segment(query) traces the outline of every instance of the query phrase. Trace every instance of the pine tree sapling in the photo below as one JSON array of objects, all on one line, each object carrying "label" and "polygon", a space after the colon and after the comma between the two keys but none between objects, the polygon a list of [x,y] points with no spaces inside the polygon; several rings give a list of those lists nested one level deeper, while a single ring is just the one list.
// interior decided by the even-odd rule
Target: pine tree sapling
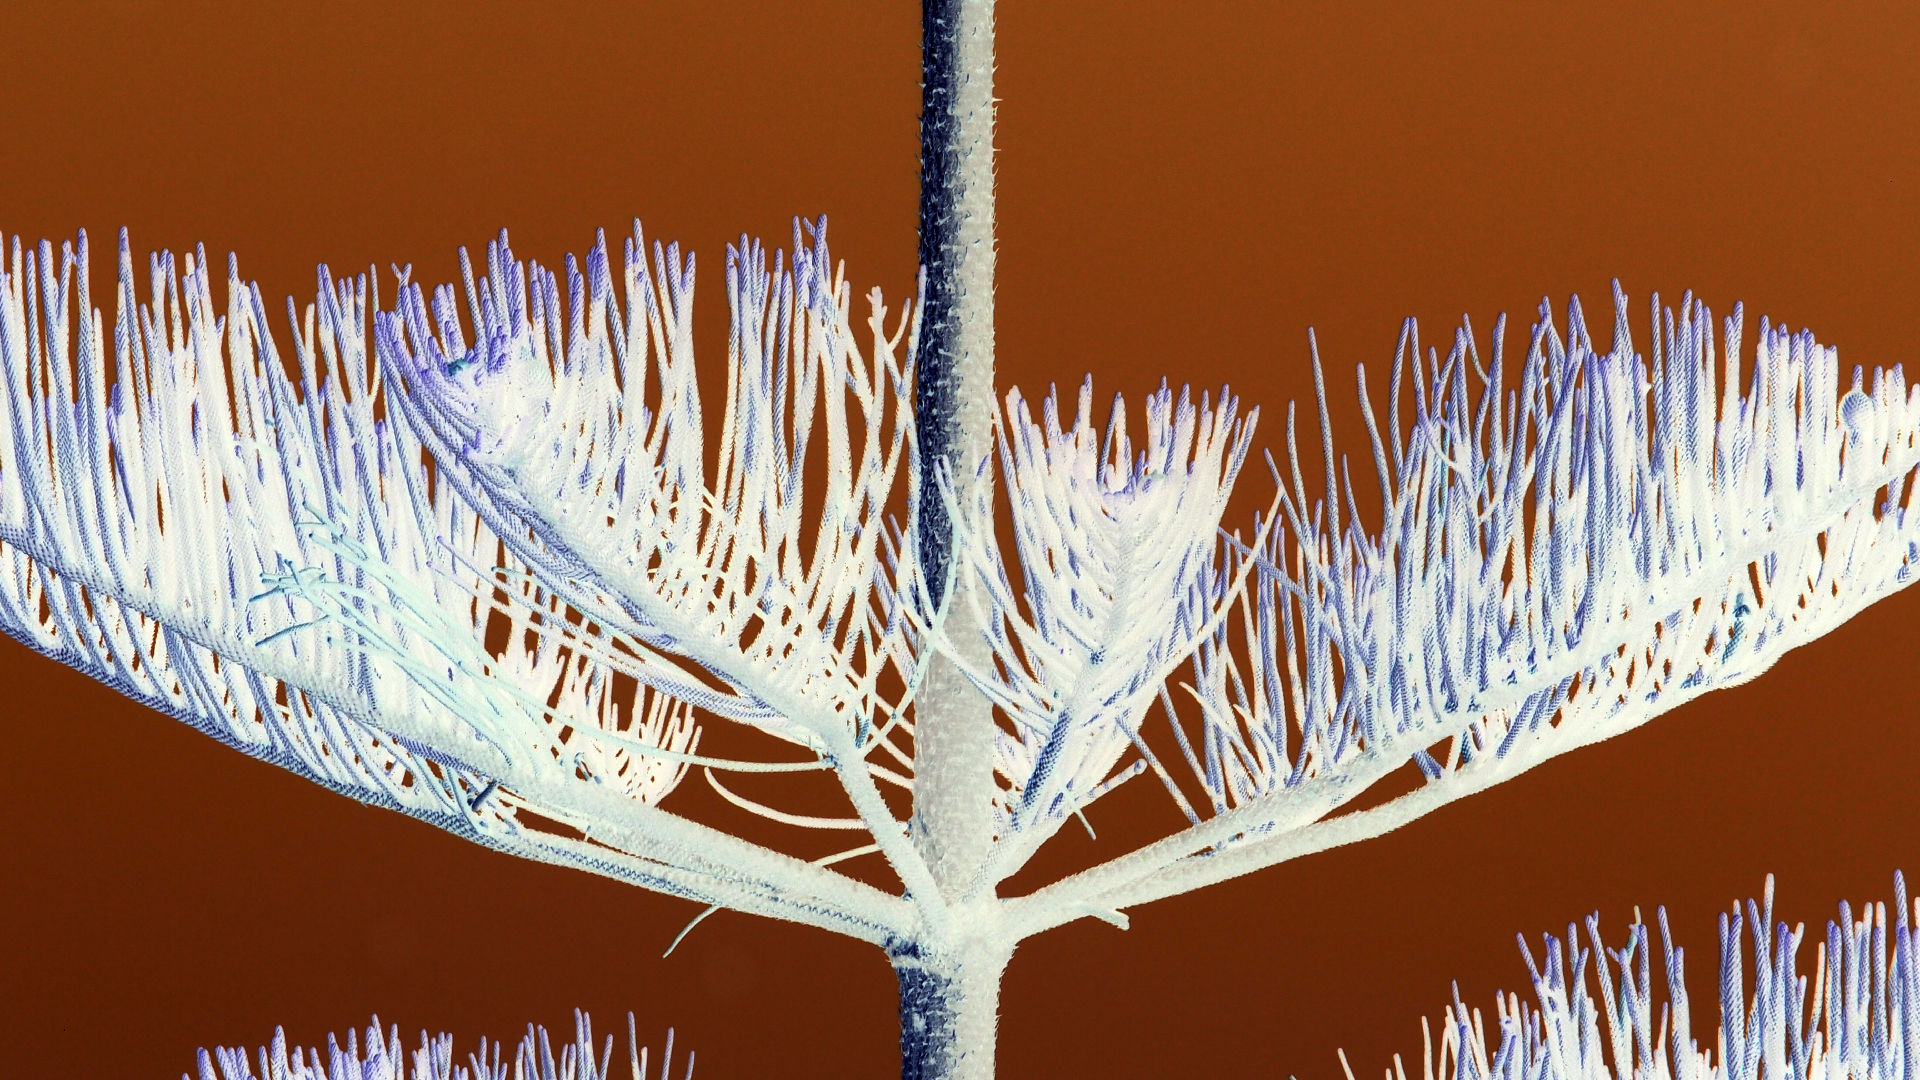
[{"label": "pine tree sapling", "polygon": [[[724,908],[817,926],[879,947],[898,973],[906,1076],[990,1077],[1001,975],[1022,940],[1087,917],[1126,927],[1128,909],[1381,833],[1712,691],[1742,682],[1912,580],[1920,524],[1907,521],[1920,451],[1920,399],[1899,369],[1849,372],[1808,332],[1651,298],[1652,336],[1638,352],[1617,284],[1610,344],[1599,349],[1577,300],[1560,323],[1544,303],[1527,336],[1456,330],[1443,355],[1407,323],[1384,391],[1357,378],[1373,480],[1335,454],[1325,380],[1314,356],[1321,438],[1303,454],[1290,408],[1266,512],[1222,526],[1259,418],[1232,394],[1168,386],[1097,416],[1092,385],[1035,400],[992,385],[992,4],[928,0],[920,284],[894,311],[875,289],[857,326],[852,284],[828,251],[826,219],[797,224],[786,252],[741,237],[722,267],[732,320],[724,394],[702,386],[693,358],[694,258],[635,229],[616,259],[604,238],[557,270],[517,258],[504,231],[453,285],[319,272],[315,302],[277,315],[229,256],[222,289],[204,252],[136,261],[123,230],[107,328],[87,242],[10,247],[0,286],[0,628],[30,647],[263,761],[498,850]],[[1912,1076],[1915,1049],[1858,1051],[1896,1021],[1842,1016],[1845,1052],[1806,1053],[1802,1027],[1770,1013],[1794,994],[1790,941],[1765,939],[1772,913],[1749,915],[1768,989],[1712,1067],[1747,1080],[1786,1030],[1795,1069],[1816,1058],[1857,1076]],[[1589,1041],[1592,1005],[1578,974],[1540,976],[1541,1012],[1502,1006],[1518,1048],[1475,1054],[1455,1005],[1453,1075],[1602,1075]],[[1131,780],[1160,785],[1187,823],[1179,832],[1015,896],[1007,883],[1098,799]],[[1913,957],[1904,896],[1897,923],[1845,916],[1826,956],[1841,1009],[1898,1010],[1912,1039]],[[823,858],[751,841],[675,809],[675,789],[694,774],[722,799],[780,826],[844,836]],[[803,814],[737,782],[741,774],[798,774],[832,782],[839,808]],[[1610,1030],[1647,1038],[1645,927],[1621,1008],[1597,959]],[[1409,762],[1425,783],[1367,809],[1354,801]],[[1673,1076],[1706,1067],[1677,1026]],[[1895,936],[1893,989],[1863,989]],[[1587,962],[1572,939],[1549,947],[1548,968]],[[1615,1037],[1614,1068],[1653,1059]]]}]

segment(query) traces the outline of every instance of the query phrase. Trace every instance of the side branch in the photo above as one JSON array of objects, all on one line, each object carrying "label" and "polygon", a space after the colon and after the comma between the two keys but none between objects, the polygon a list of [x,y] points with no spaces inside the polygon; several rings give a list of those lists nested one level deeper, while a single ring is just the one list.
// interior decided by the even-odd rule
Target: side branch
[{"label": "side branch", "polygon": [[[1008,902],[1010,923],[1022,937],[1087,916],[1184,893],[1308,854],[1383,834],[1458,799],[1501,783],[1555,756],[1613,737],[1710,691],[1745,682],[1766,670],[1779,656],[1832,630],[1861,608],[1910,584],[1920,555],[1913,538],[1920,530],[1920,514],[1886,505],[1876,517],[1871,502],[1880,486],[1905,484],[1915,464],[1913,451],[1907,449],[1864,481],[1842,486],[1809,516],[1819,527],[1794,530],[1790,539],[1736,545],[1689,593],[1717,599],[1752,584],[1750,567],[1771,566],[1763,575],[1767,600],[1757,614],[1676,600],[1679,611],[1659,619],[1645,602],[1615,624],[1622,633],[1583,643],[1565,655],[1558,688],[1536,676],[1481,699],[1473,716],[1456,715],[1430,728],[1477,747],[1456,769],[1435,776],[1422,788],[1374,809],[1329,819],[1325,817],[1409,760],[1401,739],[1367,747],[1339,764],[1336,772],[1260,796],[1158,842]],[[1520,724],[1520,702],[1543,692],[1551,697],[1529,728]],[[1719,663],[1683,680],[1678,676],[1704,651]],[[1822,565],[1808,573],[1782,550],[1807,551]],[[1824,563],[1843,558],[1849,574],[1844,588]],[[1579,675],[1579,700],[1566,697],[1572,675]],[[1673,672],[1663,684],[1653,672],[1665,663]],[[1698,588],[1716,576],[1723,586],[1708,593]],[[1849,499],[1853,504],[1838,514],[1820,512]]]},{"label": "side branch", "polygon": [[[757,913],[806,922],[875,941],[906,923],[905,900],[842,875],[767,849],[661,809],[566,778],[557,783],[541,776],[531,767],[493,755],[485,768],[467,764],[475,749],[446,746],[446,729],[406,713],[387,713],[334,680],[299,670],[298,662],[176,615],[160,605],[115,589],[87,568],[35,557],[34,564],[142,616],[220,659],[221,664],[279,681],[371,730],[388,733],[410,746],[425,748],[425,757],[452,762],[509,788],[517,798],[542,815],[593,823],[588,834],[622,851],[606,851],[608,859],[622,854],[674,867],[682,885],[666,891]],[[271,748],[221,740],[325,784],[324,780]],[[82,655],[57,655],[29,640],[27,644],[98,679],[104,675]],[[109,684],[148,705],[179,717],[180,710],[106,678]],[[434,823],[475,841],[491,835],[468,825],[434,819]],[[21,547],[12,530],[0,528],[0,542]],[[355,798],[387,805],[356,789]],[[205,721],[193,725],[219,737]]]}]

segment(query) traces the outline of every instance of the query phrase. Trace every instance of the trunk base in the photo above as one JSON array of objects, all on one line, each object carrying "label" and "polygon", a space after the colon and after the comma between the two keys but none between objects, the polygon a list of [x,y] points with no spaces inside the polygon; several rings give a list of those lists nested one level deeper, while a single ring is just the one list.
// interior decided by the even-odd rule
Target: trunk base
[{"label": "trunk base", "polygon": [[902,1080],[991,1080],[994,1070],[995,1040],[1000,981],[1012,951],[980,949],[934,950],[918,947],[892,955],[900,987]]}]

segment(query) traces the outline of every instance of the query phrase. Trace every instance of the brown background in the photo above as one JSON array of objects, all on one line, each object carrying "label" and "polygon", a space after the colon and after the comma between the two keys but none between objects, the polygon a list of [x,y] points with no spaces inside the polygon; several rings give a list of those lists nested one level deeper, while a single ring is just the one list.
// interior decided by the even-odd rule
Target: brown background
[{"label": "brown background", "polygon": [[[1815,327],[1848,364],[1910,361],[1920,291],[1920,12],[1910,4],[1723,6],[1476,4],[1436,13],[1355,4],[1045,2],[1004,4],[1000,29],[1000,383],[1146,391],[1162,376],[1236,388],[1270,407],[1260,443],[1274,447],[1284,401],[1309,394],[1304,329],[1315,325],[1340,398],[1355,362],[1387,359],[1401,317],[1418,314],[1435,342],[1467,311],[1483,329],[1506,310],[1522,335],[1541,294],[1603,302],[1614,274],[1642,306],[1651,288]],[[653,236],[685,240],[702,259],[703,341],[720,344],[722,245],[744,229],[783,244],[792,214],[826,212],[857,285],[904,293],[913,273],[918,16],[913,3],[22,4],[0,8],[0,225],[30,241],[131,227],[136,248],[235,250],[270,298],[312,295],[312,268],[412,262],[427,281],[448,280],[455,250],[510,225],[521,252],[551,263],[639,213]],[[673,1023],[709,1078],[886,1075],[895,1068],[893,979],[877,951],[815,931],[723,914],[659,959],[694,907],[588,876],[512,860],[337,797],[218,746],[8,642],[0,647],[4,906],[0,906],[0,1050],[7,1074],[169,1078],[190,1067],[194,1046],[263,1041],[278,1022],[305,1043],[378,1014],[406,1030],[511,1035],[530,1018],[564,1029],[575,1004],[609,1024],[631,1007],[652,1039]],[[1745,687],[1716,694],[1614,742],[1572,755],[1382,839],[1136,911],[1131,932],[1080,923],[1024,945],[1007,975],[1000,1046],[1004,1077],[1222,1075],[1336,1077],[1341,1045],[1363,1077],[1420,1048],[1418,1016],[1437,1014],[1455,977],[1470,1004],[1525,983],[1512,934],[1556,929],[1598,907],[1616,935],[1635,905],[1667,904],[1692,960],[1697,1027],[1711,1044],[1715,913],[1779,873],[1784,916],[1821,926],[1839,897],[1887,898],[1895,867],[1919,873],[1918,593],[1894,597]],[[1107,854],[1166,812],[1144,784],[1096,810]],[[1271,490],[1250,474],[1236,522]]]}]

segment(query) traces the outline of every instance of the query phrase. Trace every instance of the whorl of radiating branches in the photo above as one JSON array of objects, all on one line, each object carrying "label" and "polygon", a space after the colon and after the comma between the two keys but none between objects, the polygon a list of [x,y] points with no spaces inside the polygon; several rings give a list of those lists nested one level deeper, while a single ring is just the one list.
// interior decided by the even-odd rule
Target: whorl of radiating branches
[{"label": "whorl of radiating branches", "polygon": [[[1718,1041],[1703,1046],[1685,987],[1684,950],[1673,945],[1664,907],[1658,913],[1668,1001],[1656,1003],[1651,979],[1652,953],[1647,925],[1635,923],[1623,949],[1604,947],[1596,913],[1585,921],[1587,947],[1576,927],[1568,925],[1564,940],[1546,934],[1544,967],[1520,936],[1536,1003],[1524,1002],[1518,994],[1498,994],[1495,1024],[1461,1004],[1457,990],[1443,1022],[1437,1060],[1427,1022],[1422,1076],[1430,1080],[1871,1080],[1908,1080],[1920,1071],[1920,957],[1914,932],[1920,909],[1910,907],[1903,877],[1896,874],[1891,922],[1886,903],[1863,905],[1858,919],[1845,901],[1816,949],[1811,983],[1797,968],[1805,927],[1773,921],[1773,879],[1767,879],[1764,900],[1719,916],[1720,977]],[[1385,1080],[1406,1080],[1406,1069],[1397,1053]]]},{"label": "whorl of radiating branches", "polygon": [[[556,1055],[547,1028],[530,1024],[511,1057],[504,1056],[505,1044],[481,1038],[478,1050],[469,1052],[464,1062],[455,1059],[451,1034],[430,1037],[422,1030],[418,1048],[407,1055],[396,1024],[383,1037],[378,1017],[374,1016],[362,1042],[359,1033],[350,1028],[344,1041],[329,1032],[325,1055],[317,1047],[289,1047],[283,1030],[277,1027],[270,1045],[259,1047],[251,1058],[242,1047],[199,1051],[197,1080],[509,1080],[613,1080],[613,1035],[596,1049],[589,1016],[575,1010],[575,1039],[563,1044]],[[657,1075],[651,1074],[650,1048],[638,1045],[633,1014],[629,1013],[627,1067],[630,1080],[673,1080],[673,1032],[669,1028]],[[690,1051],[680,1080],[691,1080],[696,1056]],[[183,1073],[182,1080],[196,1080]]]},{"label": "whorl of radiating branches", "polygon": [[[0,303],[0,622],[12,636],[259,757],[487,844],[722,906],[793,919],[888,944],[946,923],[947,903],[877,784],[912,788],[911,703],[933,648],[953,646],[917,564],[917,485],[941,481],[956,525],[952,602],[971,606],[993,662],[968,674],[1001,709],[997,838],[965,893],[993,889],[1094,797],[1151,768],[1191,821],[1183,832],[1016,900],[995,932],[1015,939],[1374,834],[1754,673],[1910,580],[1920,524],[1908,518],[1909,476],[1920,457],[1920,404],[1897,367],[1842,387],[1834,350],[1762,323],[1743,394],[1739,310],[1717,344],[1705,306],[1655,307],[1651,362],[1634,354],[1619,293],[1612,349],[1595,350],[1575,301],[1564,337],[1544,309],[1514,377],[1497,327],[1490,364],[1465,328],[1445,358],[1404,334],[1381,421],[1365,409],[1381,504],[1363,508],[1323,419],[1324,493],[1308,491],[1291,427],[1275,505],[1246,537],[1216,530],[1252,435],[1232,396],[1149,395],[1144,440],[1134,444],[1119,400],[1102,436],[1085,389],[1071,426],[1050,397],[1036,422],[1016,390],[996,422],[1011,555],[1001,550],[989,485],[954,486],[922,468],[989,470],[993,461],[919,463],[910,415],[917,313],[889,321],[876,291],[863,352],[850,323],[851,289],[827,255],[822,221],[775,258],[747,239],[728,252],[731,352],[717,433],[707,423],[692,355],[693,261],[634,232],[616,290],[604,239],[560,276],[490,244],[486,276],[426,292],[403,269],[393,311],[382,311],[371,281],[321,279],[317,304],[288,312],[293,348],[283,364],[260,296],[229,267],[225,316],[215,310],[205,258],[155,257],[143,305],[123,235],[112,347],[88,295],[86,248],[13,252]],[[810,865],[653,807],[695,765],[733,803],[791,825],[865,831],[871,841]],[[852,816],[788,814],[731,792],[718,772],[832,770]],[[804,748],[805,761],[725,761],[695,756],[694,707]],[[1426,772],[1425,787],[1365,812],[1329,816],[1409,760]],[[909,896],[890,895],[826,868],[839,857],[883,852]],[[1157,697],[1192,777],[1175,777],[1142,724]],[[1163,683],[1191,656],[1197,718]],[[886,517],[904,473],[906,524]]]}]

